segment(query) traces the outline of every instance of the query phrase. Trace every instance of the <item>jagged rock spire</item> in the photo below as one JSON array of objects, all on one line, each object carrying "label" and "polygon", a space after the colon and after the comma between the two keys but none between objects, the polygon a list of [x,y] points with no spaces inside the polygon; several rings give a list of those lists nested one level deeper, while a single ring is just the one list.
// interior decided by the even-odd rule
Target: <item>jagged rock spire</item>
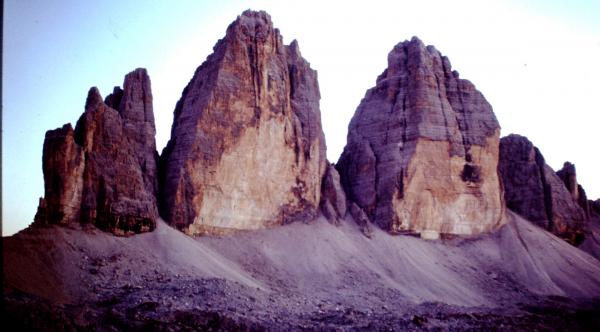
[{"label": "jagged rock spire", "polygon": [[35,223],[61,224],[77,222],[90,223],[104,230],[119,234],[136,233],[154,229],[158,217],[157,200],[157,156],[155,142],[155,130],[150,83],[146,70],[139,68],[127,75],[122,89],[117,86],[104,102],[96,86],[90,89],[86,100],[85,111],[78,121],[75,130],[68,124],[59,129],[48,131],[44,142],[43,163],[45,186],[45,196],[41,200],[35,219]]}]

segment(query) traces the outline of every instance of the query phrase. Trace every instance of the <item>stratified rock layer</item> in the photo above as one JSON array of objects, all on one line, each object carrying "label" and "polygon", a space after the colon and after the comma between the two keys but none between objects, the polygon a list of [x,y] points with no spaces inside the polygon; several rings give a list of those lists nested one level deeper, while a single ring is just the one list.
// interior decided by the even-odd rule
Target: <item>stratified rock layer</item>
[{"label": "stratified rock layer", "polygon": [[570,163],[566,163],[560,177],[546,164],[544,158],[538,149],[525,137],[513,134],[500,139],[500,156],[499,169],[505,189],[505,199],[507,207],[534,223],[548,230],[574,244],[579,243],[583,235],[585,224],[587,219],[585,211],[578,205],[577,196],[578,185],[576,181],[575,170]]},{"label": "stratified rock layer", "polygon": [[161,157],[162,181],[161,207],[163,216],[168,222],[190,234],[221,233],[235,230],[256,229],[301,219],[310,219],[316,214],[320,201],[321,179],[326,167],[324,135],[321,128],[317,74],[302,57],[295,41],[288,46],[284,45],[278,30],[273,28],[269,15],[264,12],[246,11],[229,26],[225,37],[216,44],[214,51],[198,69],[184,91],[175,109],[171,138]]},{"label": "stratified rock layer", "polygon": [[114,92],[103,102],[97,88],[91,88],[88,94],[84,113],[79,119],[75,130],[68,124],[59,129],[48,131],[44,142],[43,163],[45,186],[45,196],[41,200],[35,219],[36,223],[61,224],[76,222],[91,223],[104,230],[119,234],[135,233],[153,230],[158,217],[157,200],[157,155],[155,143],[155,131],[150,80],[145,69],[138,69],[126,75],[123,88],[115,87]]},{"label": "stratified rock layer", "polygon": [[503,222],[502,190],[497,172],[499,127],[491,107],[470,82],[459,78],[458,73],[452,70],[448,59],[431,46],[425,46],[417,37],[395,46],[388,56],[388,68],[378,77],[376,86],[367,92],[350,123],[347,144],[339,161],[336,165],[349,198],[367,213],[371,220],[390,232],[418,232],[424,237],[437,237],[441,233],[470,235],[485,232],[493,229]]}]

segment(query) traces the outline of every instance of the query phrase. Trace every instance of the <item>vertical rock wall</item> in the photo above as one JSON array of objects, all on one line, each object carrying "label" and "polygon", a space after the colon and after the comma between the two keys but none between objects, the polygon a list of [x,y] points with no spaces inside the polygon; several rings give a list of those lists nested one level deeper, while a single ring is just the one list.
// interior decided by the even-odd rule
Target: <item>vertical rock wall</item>
[{"label": "vertical rock wall", "polygon": [[325,143],[321,126],[317,74],[302,57],[295,41],[288,46],[284,45],[278,30],[274,29],[269,15],[263,12],[246,11],[228,27],[226,36],[215,45],[214,51],[196,71],[176,106],[170,140],[161,157],[162,182],[161,204],[162,214],[168,222],[190,234],[221,233],[238,230],[257,229],[301,219],[310,219],[316,214],[320,200],[321,180],[326,166]]},{"label": "vertical rock wall", "polygon": [[118,87],[103,101],[97,89],[93,88],[89,90],[84,113],[78,121],[74,131],[69,123],[59,129],[48,131],[44,142],[43,165],[45,185],[45,196],[41,200],[35,219],[36,223],[61,224],[75,222],[91,223],[104,230],[119,234],[138,233],[154,229],[158,213],[156,196],[158,191],[157,174],[157,155],[155,143],[155,131],[150,80],[145,69],[138,69],[126,75],[123,89]]},{"label": "vertical rock wall", "polygon": [[450,62],[431,46],[425,46],[417,37],[395,46],[388,56],[388,68],[378,77],[376,86],[368,90],[350,123],[346,147],[336,166],[349,198],[365,211],[371,220],[390,232],[415,232],[426,238],[437,238],[440,233],[469,235],[490,231],[503,222],[502,188],[497,174],[499,126],[490,106],[479,91],[468,81],[459,78],[457,72],[451,70]]}]

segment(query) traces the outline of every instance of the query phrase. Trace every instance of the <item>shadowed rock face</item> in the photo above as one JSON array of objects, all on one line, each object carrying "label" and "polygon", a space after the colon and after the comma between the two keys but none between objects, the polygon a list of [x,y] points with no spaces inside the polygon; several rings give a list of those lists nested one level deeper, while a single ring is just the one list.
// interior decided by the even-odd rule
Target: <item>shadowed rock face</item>
[{"label": "shadowed rock face", "polygon": [[91,88],[88,94],[84,113],[78,121],[74,131],[69,123],[59,129],[48,131],[44,142],[43,163],[45,186],[45,196],[41,200],[35,219],[35,223],[62,224],[76,222],[91,223],[104,230],[119,234],[144,232],[154,229],[158,213],[156,197],[158,192],[157,177],[157,156],[155,142],[155,131],[150,80],[145,69],[137,69],[125,76],[123,88],[115,87],[114,92],[103,102],[97,88]]},{"label": "shadowed rock face", "polygon": [[573,198],[579,205],[583,210],[588,219],[591,215],[591,208],[587,198],[586,192],[580,184],[578,184],[576,172],[575,165],[567,161],[563,164],[563,168],[556,172],[558,176],[563,182],[567,188],[567,189]]},{"label": "shadowed rock face", "polygon": [[468,81],[459,78],[457,72],[452,70],[448,59],[431,46],[425,46],[417,37],[395,46],[388,56],[388,68],[379,76],[375,87],[368,90],[351,121],[345,149],[336,165],[349,198],[365,211],[371,220],[390,232],[416,232],[425,237],[437,237],[440,233],[455,234],[474,234],[488,231],[498,226],[503,220],[502,190],[497,172],[499,126],[490,106],[479,91]]},{"label": "shadowed rock face", "polygon": [[580,243],[587,217],[586,213],[578,203],[578,185],[576,181],[575,169],[573,165],[565,162],[565,166],[557,175],[545,162],[544,158],[540,152],[526,137],[512,134],[500,139],[500,156],[499,169],[505,189],[505,200],[508,208],[520,214],[527,219],[574,244]]},{"label": "shadowed rock face", "polygon": [[321,128],[317,74],[302,57],[295,41],[288,46],[284,45],[278,30],[274,29],[269,15],[264,12],[246,11],[229,26],[225,37],[215,45],[214,51],[196,71],[175,108],[171,137],[161,157],[161,209],[163,216],[169,223],[190,234],[217,233],[246,229],[257,229],[301,219],[309,219],[315,215],[320,201],[321,179],[326,167],[324,135]]},{"label": "shadowed rock face", "polygon": [[347,205],[346,196],[342,186],[341,186],[339,174],[333,164],[328,164],[325,174],[322,181],[321,206],[321,210],[324,216],[331,222],[335,224],[339,224],[339,221],[343,219],[347,211]]}]

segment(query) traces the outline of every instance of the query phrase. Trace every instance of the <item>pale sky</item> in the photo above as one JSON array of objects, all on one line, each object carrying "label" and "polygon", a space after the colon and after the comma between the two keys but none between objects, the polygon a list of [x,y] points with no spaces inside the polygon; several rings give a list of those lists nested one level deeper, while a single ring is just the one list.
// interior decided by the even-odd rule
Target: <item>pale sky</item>
[{"label": "pale sky", "polygon": [[455,70],[475,84],[492,105],[502,128],[502,136],[514,133],[525,135],[540,149],[549,165],[557,171],[567,159],[576,164],[579,181],[592,199],[600,198],[600,82],[600,0],[531,1],[323,1],[82,1],[4,0],[2,134],[2,235],[10,235],[30,224],[35,214],[39,197],[43,196],[42,149],[45,132],[69,122],[74,124],[83,111],[87,90],[96,85],[105,97],[115,85],[121,85],[125,74],[138,67],[146,67],[151,78],[157,131],[157,143],[160,153],[169,138],[174,106],[195,70],[212,51],[214,44],[224,36],[227,27],[244,9],[267,10],[287,44],[297,38],[303,55],[318,72],[321,95],[321,110],[329,161],[336,162],[345,144],[348,123],[364,94],[387,65],[387,55],[394,45],[415,35],[448,56]]}]

